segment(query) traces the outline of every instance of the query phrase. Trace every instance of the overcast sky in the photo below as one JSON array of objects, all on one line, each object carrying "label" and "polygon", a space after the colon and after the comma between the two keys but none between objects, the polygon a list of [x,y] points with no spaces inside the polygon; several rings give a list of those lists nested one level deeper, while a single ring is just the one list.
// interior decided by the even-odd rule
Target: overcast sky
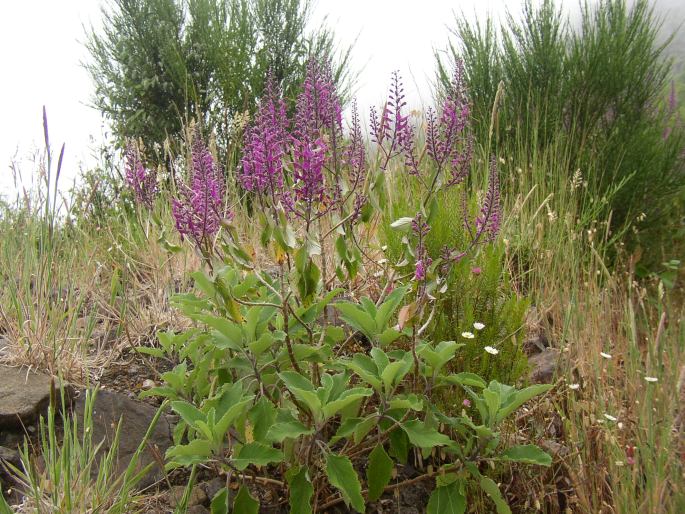
[{"label": "overcast sky", "polygon": [[[0,63],[4,78],[0,83],[0,101],[4,103],[0,123],[0,193],[9,193],[11,185],[10,162],[18,158],[23,175],[29,176],[35,167],[29,157],[38,149],[42,149],[42,105],[47,107],[51,141],[57,153],[62,142],[66,143],[64,169],[65,183],[74,179],[80,166],[92,166],[95,161],[94,153],[105,129],[99,113],[89,107],[93,85],[80,63],[89,58],[83,46],[84,25],[99,24],[100,0],[4,0],[0,9]],[[487,12],[500,16],[508,6],[514,13],[519,11],[520,0],[318,0],[313,20],[317,24],[325,15],[342,45],[356,41],[353,53],[353,66],[360,71],[357,97],[365,119],[369,105],[380,103],[384,99],[391,71],[399,68],[403,76],[411,108],[431,100],[430,84],[434,71],[433,49],[445,49],[448,39],[447,25],[453,25],[454,13],[483,17]]]}]

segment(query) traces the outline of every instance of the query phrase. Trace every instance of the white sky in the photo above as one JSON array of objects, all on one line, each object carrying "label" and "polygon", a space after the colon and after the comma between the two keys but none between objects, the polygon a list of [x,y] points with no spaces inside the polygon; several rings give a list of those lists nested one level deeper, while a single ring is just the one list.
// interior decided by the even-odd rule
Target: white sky
[{"label": "white sky", "polygon": [[[84,37],[83,25],[99,22],[100,0],[2,0],[0,11],[0,68],[3,72],[0,88],[3,115],[0,121],[0,194],[12,195],[11,161],[18,158],[25,184],[35,167],[29,156],[43,147],[42,106],[46,105],[53,149],[56,154],[62,142],[66,143],[62,185],[71,184],[81,166],[92,166],[96,161],[94,153],[105,129],[98,112],[88,106],[92,93],[91,79],[79,63],[89,58],[82,44]],[[363,120],[367,117],[368,106],[382,102],[385,97],[391,71],[399,69],[403,77],[411,108],[431,101],[430,83],[435,69],[433,48],[446,48],[448,37],[447,25],[453,26],[453,11],[463,12],[470,17],[503,12],[505,5],[517,13],[520,0],[318,0],[313,20],[314,24],[328,14],[328,23],[335,31],[339,42],[344,45],[357,40],[353,53],[353,67],[361,70],[357,95]]]}]

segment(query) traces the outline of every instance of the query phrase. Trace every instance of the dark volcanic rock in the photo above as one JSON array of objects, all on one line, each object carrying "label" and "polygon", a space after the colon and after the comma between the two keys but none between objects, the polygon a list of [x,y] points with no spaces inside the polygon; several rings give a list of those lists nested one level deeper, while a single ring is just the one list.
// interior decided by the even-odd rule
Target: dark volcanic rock
[{"label": "dark volcanic rock", "polygon": [[[20,428],[33,422],[41,415],[45,414],[50,401],[51,386],[53,388],[53,378],[47,375],[31,372],[23,368],[0,366],[0,429]],[[55,395],[59,398],[59,394]]]},{"label": "dark volcanic rock", "polygon": [[[123,394],[115,392],[101,390],[97,393],[93,410],[93,443],[96,444],[103,440],[105,441],[99,452],[104,453],[111,447],[119,420],[122,419],[116,465],[117,474],[124,473],[144,437],[158,409],[139,401],[134,400]],[[172,442],[170,424],[162,414],[153,430],[145,448],[141,453],[138,465],[139,470],[151,463],[155,464],[150,472],[138,483],[138,487],[147,487],[162,477],[163,469],[158,465],[163,462],[165,452]],[[85,408],[85,394],[81,394],[74,406],[75,413],[82,419]],[[97,465],[92,472],[93,476],[97,476]]]},{"label": "dark volcanic rock", "polygon": [[536,383],[551,383],[553,380],[559,363],[560,353],[558,349],[552,348],[548,348],[541,352],[529,357],[528,361],[530,369],[529,377],[531,382]]}]

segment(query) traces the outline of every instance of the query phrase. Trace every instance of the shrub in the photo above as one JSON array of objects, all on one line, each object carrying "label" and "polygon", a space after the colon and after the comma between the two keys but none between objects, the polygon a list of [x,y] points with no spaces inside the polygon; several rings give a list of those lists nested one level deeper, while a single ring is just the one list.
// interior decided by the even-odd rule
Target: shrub
[{"label": "shrub", "polygon": [[[612,193],[602,217],[610,217],[616,233],[631,225],[658,233],[673,217],[676,197],[683,187],[683,149],[685,142],[682,126],[673,129],[674,112],[663,101],[671,65],[664,55],[664,45],[658,42],[659,21],[646,1],[637,1],[630,8],[624,0],[606,0],[594,5],[583,4],[580,26],[575,29],[550,0],[535,7],[527,1],[520,21],[510,13],[504,26],[497,30],[491,20],[481,25],[458,19],[453,32],[460,42],[451,48],[452,57],[464,60],[468,84],[474,95],[474,126],[480,140],[490,142],[500,154],[511,155],[519,146],[532,153],[562,140],[571,153],[571,170],[582,168],[590,185],[589,193],[597,198],[608,197],[611,190],[621,183],[621,188]],[[501,80],[505,93],[496,117],[490,117]],[[450,79],[441,67],[440,74],[443,85]]]},{"label": "shrub", "polygon": [[[103,25],[101,30],[90,28],[86,44],[92,59],[86,65],[95,84],[94,104],[112,124],[113,130],[122,147],[126,138],[142,136],[149,148],[161,148],[167,137],[181,136],[182,128],[192,118],[199,119],[217,134],[222,149],[227,151],[236,116],[254,108],[256,99],[262,94],[269,69],[279,82],[283,82],[287,95],[294,96],[309,56],[333,56],[336,50],[332,32],[324,27],[308,33],[305,27],[312,8],[309,0],[229,0],[114,0],[102,9]],[[334,78],[342,85],[349,84],[348,50],[342,53]]]}]

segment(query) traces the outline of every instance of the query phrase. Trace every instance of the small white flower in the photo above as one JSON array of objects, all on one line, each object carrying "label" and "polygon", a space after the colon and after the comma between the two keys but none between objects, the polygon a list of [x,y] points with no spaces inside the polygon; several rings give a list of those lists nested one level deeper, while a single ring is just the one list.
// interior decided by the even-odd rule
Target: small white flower
[{"label": "small white flower", "polygon": [[617,420],[617,418],[609,414],[605,413],[604,416],[607,420],[614,422],[618,421]]},{"label": "small white flower", "polygon": [[658,382],[658,378],[657,377],[645,376],[644,379],[646,381],[652,383]]},{"label": "small white flower", "polygon": [[466,331],[461,333],[462,337],[469,339],[473,339],[475,337],[473,333],[471,332]]},{"label": "small white flower", "polygon": [[610,354],[604,352],[600,352],[600,356],[604,358],[609,360],[613,358],[612,357]]},{"label": "small white flower", "polygon": [[479,322],[475,322],[473,325],[474,329],[479,330],[481,330],[485,328],[485,326],[483,323]]},{"label": "small white flower", "polygon": [[493,355],[497,355],[499,352],[500,351],[491,346],[487,346],[483,349],[488,353]]},{"label": "small white flower", "polygon": [[569,389],[574,390],[578,390],[580,388],[580,384],[576,383],[569,385]]}]

